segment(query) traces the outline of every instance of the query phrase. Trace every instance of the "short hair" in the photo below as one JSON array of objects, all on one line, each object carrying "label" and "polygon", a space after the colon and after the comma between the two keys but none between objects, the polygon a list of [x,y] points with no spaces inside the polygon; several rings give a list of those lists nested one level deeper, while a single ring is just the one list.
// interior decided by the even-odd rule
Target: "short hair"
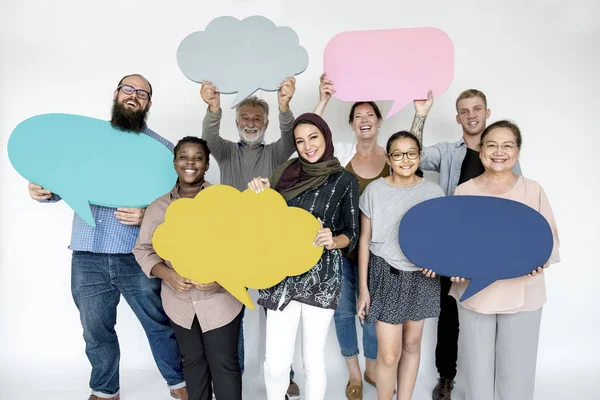
[{"label": "short hair", "polygon": [[150,84],[149,80],[142,75],[140,74],[129,74],[131,75],[127,75],[122,78],[121,79],[118,84],[117,87],[121,86],[122,82],[127,78],[132,77],[139,77],[145,80],[147,83],[149,87],[149,97],[152,97],[152,91],[153,93],[151,82]]},{"label": "short hair", "polygon": [[351,108],[349,115],[349,123],[353,123],[352,122],[354,118],[355,109],[360,105],[366,104],[371,105],[376,115],[379,120],[382,120],[383,118],[380,110],[376,103],[372,101],[362,101],[360,102],[355,102]]},{"label": "short hair", "polygon": [[478,97],[482,99],[484,103],[485,108],[487,108],[487,99],[484,93],[477,89],[467,89],[460,94],[457,99],[456,102],[455,106],[457,111],[458,111],[458,103],[462,100],[475,97]]},{"label": "short hair", "polygon": [[522,137],[521,132],[517,125],[511,121],[505,120],[500,120],[486,127],[486,128],[482,133],[480,141],[480,146],[483,145],[485,137],[494,129],[501,128],[505,128],[511,130],[511,131],[515,137],[515,142],[520,150],[522,143]]},{"label": "short hair", "polygon": [[260,107],[264,109],[265,115],[265,120],[268,120],[269,109],[269,105],[266,101],[255,96],[250,96],[245,99],[236,106],[236,121],[240,121],[239,120],[241,106]]},{"label": "short hair", "polygon": [[186,136],[178,141],[178,142],[174,148],[173,152],[174,156],[174,159],[176,159],[176,154],[184,144],[190,143],[199,144],[203,149],[206,155],[208,164],[210,160],[210,150],[207,143],[204,139],[194,136]]}]

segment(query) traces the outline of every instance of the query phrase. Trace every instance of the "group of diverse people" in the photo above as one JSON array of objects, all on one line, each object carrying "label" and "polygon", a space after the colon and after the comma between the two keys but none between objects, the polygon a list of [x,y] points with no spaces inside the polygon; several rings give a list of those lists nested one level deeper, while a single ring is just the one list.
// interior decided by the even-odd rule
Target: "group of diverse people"
[{"label": "group of diverse people", "polygon": [[[152,103],[152,86],[143,76],[135,74],[122,78],[114,93],[111,123],[115,128],[152,137],[173,151],[177,181],[172,189],[145,209],[113,208],[91,205],[96,227],[91,227],[75,214],[72,233],[72,292],[81,320],[88,359],[92,367],[90,400],[119,399],[119,345],[115,330],[117,305],[122,294],[145,329],[157,365],[174,399],[207,400],[215,397],[222,400],[241,400],[244,351],[243,328],[244,306],[216,282],[198,283],[179,275],[168,261],[157,255],[152,245],[153,232],[163,222],[168,205],[180,198],[193,198],[210,184],[205,179],[212,153],[220,168],[220,183],[259,192],[269,187],[280,193],[289,206],[304,208],[320,221],[322,228],[315,233],[314,246],[324,246],[322,257],[309,271],[297,276],[288,276],[271,288],[260,290],[258,303],[266,312],[266,347],[264,374],[267,400],[296,399],[301,395],[291,367],[300,321],[304,375],[303,397],[308,400],[324,400],[327,386],[325,356],[326,338],[332,319],[349,377],[344,390],[347,399],[363,399],[363,380],[376,387],[378,399],[411,399],[418,373],[424,320],[439,317],[435,357],[439,378],[432,394],[434,400],[451,399],[457,368],[459,325],[461,329],[461,368],[467,399],[488,400],[532,400],[541,312],[546,299],[543,270],[559,260],[557,228],[549,202],[540,184],[521,176],[518,161],[523,138],[517,125],[504,119],[486,127],[490,113],[484,93],[473,89],[462,92],[456,101],[457,119],[464,133],[459,141],[422,147],[423,126],[434,99],[430,92],[427,100],[414,100],[415,115],[411,129],[390,134],[385,148],[378,144],[383,118],[377,105],[369,100],[351,105],[348,124],[356,136],[356,143],[334,143],[334,137],[322,114],[335,89],[335,83],[321,75],[320,99],[314,111],[294,118],[289,106],[295,91],[295,78],[284,79],[278,92],[280,139],[270,144],[264,143],[269,111],[268,102],[249,96],[236,107],[237,143],[220,136],[221,107],[218,87],[203,81],[199,94],[208,107],[202,126],[202,138],[187,135],[174,146],[146,126],[146,117]],[[398,228],[403,215],[417,203],[448,195],[494,196],[524,203],[542,214],[551,226],[555,244],[549,261],[526,276],[496,282],[463,302],[458,302],[468,283],[464,277],[442,277],[411,262],[403,253],[398,242]],[[31,182],[28,187],[32,198],[42,202],[57,202],[60,197]],[[363,375],[358,360],[357,315],[362,329],[365,370]],[[423,169],[440,172],[439,185],[423,178]],[[463,248],[455,251],[469,251],[468,237]]]}]

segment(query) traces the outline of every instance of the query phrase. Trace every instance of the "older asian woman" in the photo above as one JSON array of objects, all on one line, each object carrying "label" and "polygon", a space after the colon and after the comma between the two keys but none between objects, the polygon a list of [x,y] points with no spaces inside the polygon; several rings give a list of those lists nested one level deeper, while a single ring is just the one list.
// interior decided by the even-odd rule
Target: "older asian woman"
[{"label": "older asian woman", "polygon": [[[523,277],[498,281],[458,305],[461,330],[460,354],[466,388],[466,400],[533,400],[538,342],[542,308],[546,300],[544,269],[559,261],[559,242],[556,224],[550,204],[543,189],[537,182],[514,174],[511,170],[519,158],[522,140],[519,128],[509,121],[499,121],[486,128],[482,134],[480,144],[480,157],[485,170],[483,174],[458,186],[454,195],[494,196],[520,202],[534,209],[546,218],[552,230],[554,241],[553,251],[547,263]],[[465,291],[467,284],[463,278],[453,277],[450,294],[458,300]]]}]

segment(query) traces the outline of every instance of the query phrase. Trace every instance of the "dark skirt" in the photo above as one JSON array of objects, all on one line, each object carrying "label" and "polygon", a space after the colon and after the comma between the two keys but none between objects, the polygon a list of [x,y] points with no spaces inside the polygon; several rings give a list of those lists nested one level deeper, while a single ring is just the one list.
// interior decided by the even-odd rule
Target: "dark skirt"
[{"label": "dark skirt", "polygon": [[417,321],[440,316],[440,293],[441,287],[439,277],[433,278],[428,278],[419,271],[412,272],[399,270],[393,267],[382,258],[371,253],[369,263],[369,289],[371,300],[371,305],[366,320],[370,323],[383,322],[396,325],[408,320]]}]

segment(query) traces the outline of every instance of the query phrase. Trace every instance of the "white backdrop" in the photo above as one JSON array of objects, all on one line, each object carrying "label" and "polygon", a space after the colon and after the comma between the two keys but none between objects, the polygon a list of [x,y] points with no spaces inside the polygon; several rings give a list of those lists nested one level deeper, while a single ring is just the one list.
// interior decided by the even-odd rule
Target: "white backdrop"
[{"label": "white backdrop", "polygon": [[[174,142],[186,135],[200,135],[205,106],[199,96],[199,85],[187,80],[179,70],[175,58],[177,46],[188,33],[203,29],[212,18],[228,14],[239,18],[259,14],[294,29],[310,56],[309,68],[297,78],[297,90],[291,106],[296,115],[312,110],[318,98],[318,77],[322,71],[322,52],[328,40],[340,31],[430,26],[441,28],[452,38],[455,48],[455,78],[448,92],[436,100],[426,125],[424,144],[457,140],[462,133],[455,121],[454,100],[463,89],[474,87],[486,92],[493,119],[510,118],[520,124],[524,137],[521,164],[525,175],[542,183],[550,199],[560,228],[562,262],[547,272],[548,302],[544,310],[539,352],[536,399],[589,398],[597,397],[599,313],[597,253],[599,213],[596,202],[600,187],[595,168],[600,144],[594,113],[598,111],[599,25],[600,8],[595,0],[469,1],[430,0],[426,2],[313,0],[128,1],[104,0],[99,2],[30,0],[0,0],[0,136],[3,150],[12,130],[21,120],[40,113],[63,112],[108,119],[113,92],[120,77],[130,73],[143,73],[154,86],[153,104],[148,125]],[[89,370],[78,315],[70,295],[70,254],[68,250],[72,213],[66,204],[42,205],[29,199],[25,181],[11,167],[4,149],[1,154],[2,198],[0,268],[0,399],[29,399],[39,395],[49,399],[83,399],[86,395]],[[144,333],[124,300],[119,307],[118,331],[122,350],[122,394],[124,399],[166,399],[168,394],[154,365]],[[258,312],[246,312],[246,349],[245,399],[264,399],[258,359],[261,352]],[[342,399],[347,377],[332,326],[327,349],[329,382],[327,399]],[[434,322],[427,321],[421,368],[414,399],[427,399],[436,377],[433,361]],[[350,105],[333,99],[325,114],[337,140],[353,140],[346,122]],[[382,142],[394,131],[410,127],[413,110],[410,106],[383,123]],[[227,107],[233,96],[224,97],[223,134],[227,138],[236,139],[232,112]],[[271,142],[278,134],[275,112],[266,139]],[[379,57],[367,48],[356,49],[356,57]],[[218,183],[218,168],[214,161],[208,179]],[[275,93],[260,93],[276,109]],[[364,399],[375,399],[375,392],[368,387]],[[300,357],[294,363],[302,379]],[[391,107],[382,103],[384,114]],[[462,399],[460,386],[455,397]]]}]

